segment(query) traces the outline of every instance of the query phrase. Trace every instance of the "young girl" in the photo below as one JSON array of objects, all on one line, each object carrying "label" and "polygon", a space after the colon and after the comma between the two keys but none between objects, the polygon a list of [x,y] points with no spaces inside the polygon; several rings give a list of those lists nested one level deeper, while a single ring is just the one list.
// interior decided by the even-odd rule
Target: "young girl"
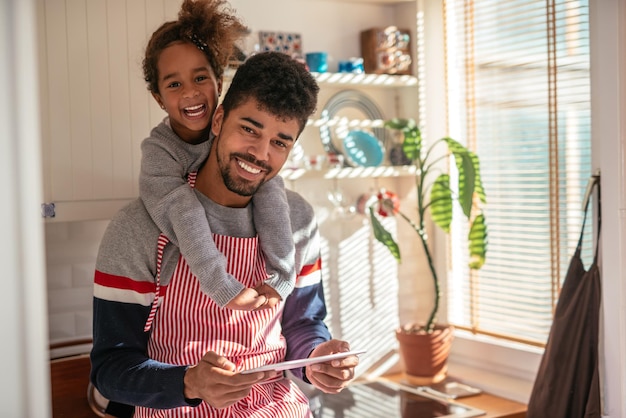
[{"label": "young girl", "polygon": [[[236,42],[246,31],[245,26],[226,8],[224,0],[184,0],[177,21],[167,22],[154,32],[147,46],[143,63],[144,76],[151,94],[168,116],[160,123],[142,143],[142,160],[139,181],[141,197],[154,222],[173,244],[178,246],[194,274],[199,279],[201,290],[222,307],[239,310],[249,310],[274,306],[281,299],[285,299],[292,291],[295,283],[294,248],[283,181],[278,175],[260,187],[252,200],[255,219],[263,220],[256,225],[265,260],[268,277],[264,285],[254,289],[246,288],[226,271],[226,258],[216,248],[204,210],[186,179],[188,174],[196,171],[207,156],[210,148],[210,124],[221,93],[223,74]],[[182,59],[166,59],[172,52],[171,45],[179,45],[187,50]]]}]

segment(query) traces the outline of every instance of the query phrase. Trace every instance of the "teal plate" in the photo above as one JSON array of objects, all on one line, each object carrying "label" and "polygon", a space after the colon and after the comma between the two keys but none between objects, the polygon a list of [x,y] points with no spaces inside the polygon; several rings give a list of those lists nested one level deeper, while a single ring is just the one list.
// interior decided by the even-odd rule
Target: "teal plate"
[{"label": "teal plate", "polygon": [[366,167],[376,167],[382,164],[384,156],[384,150],[380,141],[373,135],[365,131],[357,130],[352,130],[343,139],[343,147],[347,157],[354,165]]}]

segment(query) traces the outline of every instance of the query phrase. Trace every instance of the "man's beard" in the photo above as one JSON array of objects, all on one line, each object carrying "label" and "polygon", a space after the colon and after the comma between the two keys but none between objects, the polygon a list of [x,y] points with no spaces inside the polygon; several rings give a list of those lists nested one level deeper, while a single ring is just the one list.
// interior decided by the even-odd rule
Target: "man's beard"
[{"label": "man's beard", "polygon": [[264,169],[269,173],[272,169],[264,163],[258,161],[248,154],[235,153],[231,153],[226,161],[221,159],[219,152],[217,152],[217,161],[224,184],[228,190],[239,195],[248,197],[254,195],[260,187],[262,185],[267,181],[265,178],[261,181],[257,183],[250,182],[244,179],[236,178],[232,175],[232,171],[229,162],[235,159],[239,159],[260,167]]},{"label": "man's beard", "polygon": [[244,196],[250,196],[254,195],[259,188],[264,182],[258,183],[258,184],[243,180],[238,181],[233,178],[230,167],[227,166],[220,169],[223,181],[228,190],[239,195]]}]

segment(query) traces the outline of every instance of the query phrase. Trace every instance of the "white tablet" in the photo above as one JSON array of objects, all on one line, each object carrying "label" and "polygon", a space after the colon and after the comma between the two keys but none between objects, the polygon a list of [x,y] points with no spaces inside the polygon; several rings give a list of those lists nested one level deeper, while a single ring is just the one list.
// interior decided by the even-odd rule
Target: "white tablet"
[{"label": "white tablet", "polygon": [[361,351],[353,351],[337,353],[328,355],[295,360],[286,361],[267,365],[242,371],[241,374],[247,374],[255,372],[272,371],[279,371],[299,368],[318,363],[332,361],[330,360],[341,359],[353,355],[359,355],[365,353],[365,349]]}]

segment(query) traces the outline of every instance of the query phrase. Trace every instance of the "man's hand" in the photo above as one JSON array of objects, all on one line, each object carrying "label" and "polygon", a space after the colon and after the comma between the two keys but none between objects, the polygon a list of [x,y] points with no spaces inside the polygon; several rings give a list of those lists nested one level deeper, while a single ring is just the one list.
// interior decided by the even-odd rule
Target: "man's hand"
[{"label": "man's hand", "polygon": [[201,399],[215,408],[224,408],[233,404],[248,395],[253,385],[276,376],[276,371],[245,374],[235,373],[236,367],[232,362],[214,352],[208,351],[203,357],[198,364],[189,368],[184,377],[184,396],[188,399]]},{"label": "man's hand", "polygon": [[[354,378],[354,368],[358,365],[359,359],[355,354],[344,358],[335,360],[325,363],[319,363],[305,367],[305,373],[309,381],[317,388],[326,393],[337,393],[347,386],[350,381]],[[317,346],[312,352],[310,357],[314,357],[350,351],[349,343],[342,341],[333,339]]]}]

